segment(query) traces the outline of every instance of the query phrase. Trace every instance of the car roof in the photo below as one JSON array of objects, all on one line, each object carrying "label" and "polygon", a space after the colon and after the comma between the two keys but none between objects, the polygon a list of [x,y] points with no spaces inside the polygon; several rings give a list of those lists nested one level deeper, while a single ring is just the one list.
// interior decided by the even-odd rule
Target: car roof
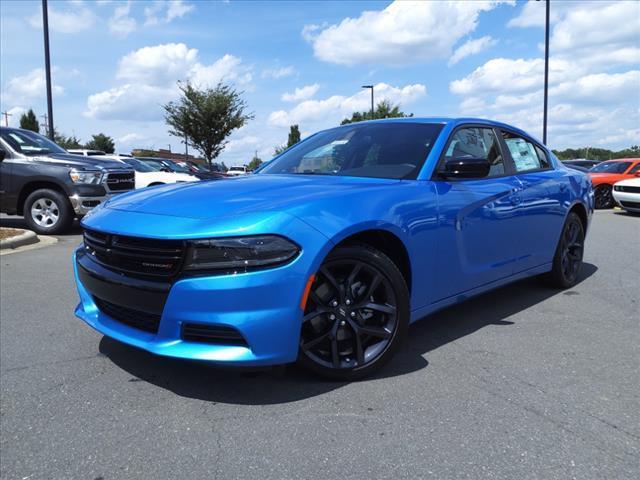
[{"label": "car roof", "polygon": [[491,126],[501,128],[505,128],[530,138],[537,139],[523,130],[517,127],[497,121],[482,118],[470,117],[397,117],[393,118],[387,118],[383,119],[369,120],[347,124],[342,127],[356,124],[391,123],[428,123],[450,125],[454,127],[463,124],[475,124]]}]

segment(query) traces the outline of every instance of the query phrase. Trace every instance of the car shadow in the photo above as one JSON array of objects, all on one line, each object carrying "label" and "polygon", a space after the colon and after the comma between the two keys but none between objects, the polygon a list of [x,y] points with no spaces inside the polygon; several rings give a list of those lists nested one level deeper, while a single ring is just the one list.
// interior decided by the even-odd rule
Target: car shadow
[{"label": "car shadow", "polygon": [[[0,227],[12,228],[29,229],[23,217],[19,216],[2,216],[0,219]],[[63,237],[77,235],[82,235],[82,230],[80,226],[80,222],[76,219],[73,223],[71,228],[63,234],[56,234],[55,237]]]},{"label": "car shadow", "polygon": [[[119,367],[131,375],[130,382],[145,381],[185,397],[220,403],[255,405],[287,403],[323,394],[341,387],[348,382],[323,381],[294,365],[263,369],[241,369],[223,368],[202,363],[161,357],[116,341],[104,336],[99,343],[99,351]],[[489,325],[508,326],[514,324],[508,318],[555,295],[572,293],[546,287],[538,278],[530,278],[501,288],[432,314],[411,326],[408,340],[390,363],[370,380],[382,379],[414,372],[429,366],[426,354],[442,346],[471,334]],[[595,265],[584,263],[579,283],[598,271]]]}]

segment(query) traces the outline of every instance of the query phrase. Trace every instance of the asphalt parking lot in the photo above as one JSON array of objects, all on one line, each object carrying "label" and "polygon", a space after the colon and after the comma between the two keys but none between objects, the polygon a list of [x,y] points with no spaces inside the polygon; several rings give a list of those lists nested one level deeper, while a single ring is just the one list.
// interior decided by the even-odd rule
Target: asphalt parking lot
[{"label": "asphalt parking lot", "polygon": [[[77,230],[51,247],[1,256],[0,347],[1,420],[0,475],[3,479],[242,478],[373,478],[498,479],[637,478],[640,467],[639,337],[640,219],[617,211],[598,211],[588,235],[582,282],[565,293],[548,289],[531,278],[430,316],[413,326],[402,354],[376,378],[356,383],[335,383],[318,380],[292,366],[263,372],[240,372],[154,357],[101,336],[72,315],[78,298],[72,280],[70,254],[80,240]],[[6,217],[0,220],[3,226],[17,225]]]}]

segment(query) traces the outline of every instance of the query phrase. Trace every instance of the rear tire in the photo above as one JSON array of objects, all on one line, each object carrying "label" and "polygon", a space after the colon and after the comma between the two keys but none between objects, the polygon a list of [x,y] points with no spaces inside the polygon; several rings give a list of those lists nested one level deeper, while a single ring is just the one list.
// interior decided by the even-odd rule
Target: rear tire
[{"label": "rear tire", "polygon": [[25,220],[29,228],[39,234],[50,235],[62,233],[71,227],[74,217],[74,213],[67,197],[57,191],[49,189],[40,189],[31,193],[26,199],[23,210]]},{"label": "rear tire", "polygon": [[305,309],[300,341],[299,363],[321,376],[344,381],[360,379],[374,373],[390,360],[406,336],[409,323],[409,293],[404,278],[396,265],[383,253],[365,244],[356,244],[337,248],[330,253],[317,273]]},{"label": "rear tire", "polygon": [[565,289],[573,287],[578,281],[582,265],[582,261],[584,249],[584,227],[580,218],[575,212],[570,212],[566,220],[555,252],[552,271],[546,275],[547,283],[556,288]]}]

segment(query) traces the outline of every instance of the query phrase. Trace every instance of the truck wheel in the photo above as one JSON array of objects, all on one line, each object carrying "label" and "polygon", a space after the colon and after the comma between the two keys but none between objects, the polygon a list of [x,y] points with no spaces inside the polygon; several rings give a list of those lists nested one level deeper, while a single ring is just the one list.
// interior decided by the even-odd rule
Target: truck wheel
[{"label": "truck wheel", "polygon": [[61,233],[69,229],[73,221],[74,214],[68,199],[62,194],[54,190],[48,189],[40,189],[33,192],[27,197],[24,207],[24,217],[29,228],[39,234],[56,234]]}]

